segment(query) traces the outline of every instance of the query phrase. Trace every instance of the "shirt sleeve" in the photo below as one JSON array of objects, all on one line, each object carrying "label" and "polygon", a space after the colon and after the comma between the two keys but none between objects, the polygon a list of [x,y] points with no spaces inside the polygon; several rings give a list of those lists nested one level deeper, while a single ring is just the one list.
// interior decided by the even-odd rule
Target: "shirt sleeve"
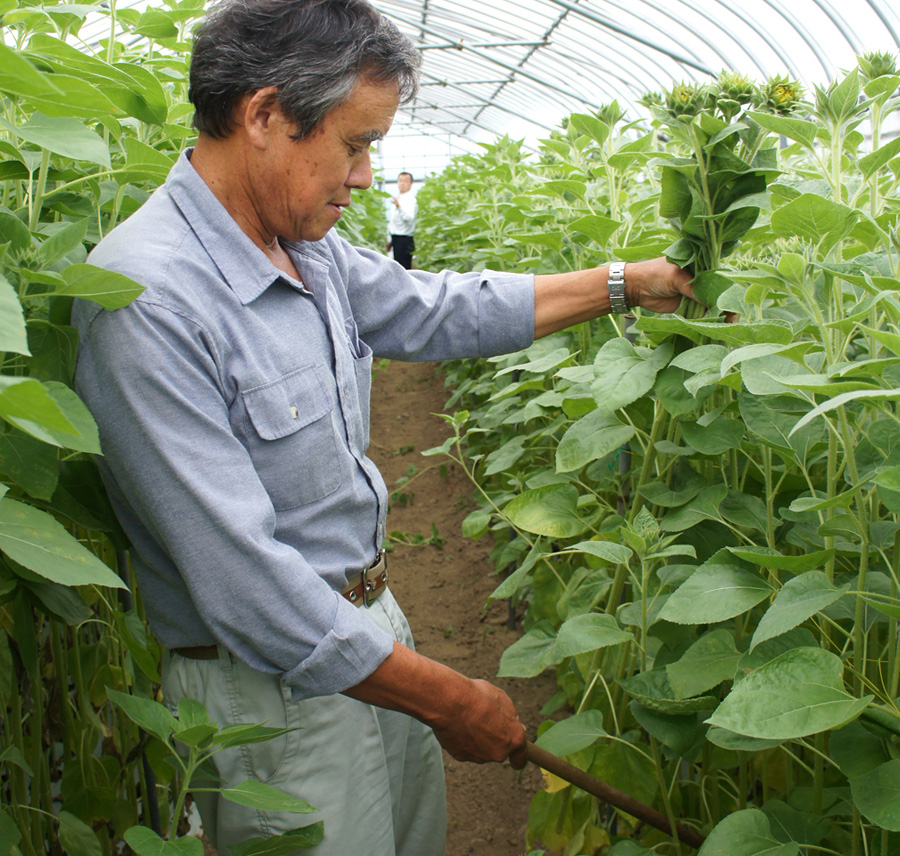
[{"label": "shirt sleeve", "polygon": [[347,284],[352,313],[361,335],[377,356],[415,361],[491,356],[518,351],[529,346],[534,341],[534,275],[505,273],[489,270],[461,273],[446,270],[435,273],[417,270],[408,271],[379,253],[352,246],[341,237],[329,235],[335,258],[342,268],[341,275]]},{"label": "shirt sleeve", "polygon": [[99,423],[105,477],[127,513],[122,517],[134,541],[143,543],[155,572],[181,578],[190,595],[162,606],[201,622],[193,644],[223,643],[234,655],[259,671],[282,675],[297,698],[337,693],[364,680],[392,651],[394,641],[322,579],[298,551],[277,539],[275,511],[248,453],[231,427],[220,343],[195,320],[142,298],[122,310],[99,312],[90,325],[83,326],[76,378],[78,390]]}]

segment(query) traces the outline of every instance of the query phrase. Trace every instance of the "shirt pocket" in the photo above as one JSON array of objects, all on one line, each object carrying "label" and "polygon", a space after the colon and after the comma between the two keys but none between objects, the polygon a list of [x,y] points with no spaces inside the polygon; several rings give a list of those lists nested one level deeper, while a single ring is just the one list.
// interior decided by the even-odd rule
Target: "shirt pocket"
[{"label": "shirt pocket", "polygon": [[249,450],[260,478],[276,510],[284,510],[312,503],[334,492],[341,485],[341,471],[338,463],[338,446],[332,421],[333,401],[324,382],[322,366],[309,364],[275,380],[243,391],[242,398],[253,428],[249,440]]},{"label": "shirt pocket", "polygon": [[360,340],[359,345],[360,356],[354,356],[354,367],[362,425],[362,452],[364,453],[368,448],[370,440],[370,406],[372,379],[373,352],[371,348]]}]

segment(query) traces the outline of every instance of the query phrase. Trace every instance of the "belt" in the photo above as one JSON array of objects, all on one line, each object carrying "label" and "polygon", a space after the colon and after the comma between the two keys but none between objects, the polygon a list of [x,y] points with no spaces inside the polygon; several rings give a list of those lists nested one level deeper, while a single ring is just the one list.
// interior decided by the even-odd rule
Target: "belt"
[{"label": "belt", "polygon": [[[371,564],[352,579],[341,593],[346,599],[358,606],[364,606],[368,607],[377,599],[387,586],[388,576],[386,552],[382,549]],[[359,582],[354,581],[359,578]]]},{"label": "belt", "polygon": [[[387,588],[388,576],[386,553],[382,549],[369,566],[355,575],[341,593],[347,600],[356,605],[369,607],[381,594]],[[218,659],[219,654],[217,645],[193,646],[174,648],[174,652],[187,659],[208,660]]]}]

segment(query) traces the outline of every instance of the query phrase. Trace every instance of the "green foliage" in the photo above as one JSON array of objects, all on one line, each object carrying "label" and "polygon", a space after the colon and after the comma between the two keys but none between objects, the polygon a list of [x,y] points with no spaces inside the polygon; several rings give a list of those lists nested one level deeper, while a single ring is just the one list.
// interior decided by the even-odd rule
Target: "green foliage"
[{"label": "green foliage", "polygon": [[[427,263],[454,264],[454,260],[545,273],[664,254],[693,268],[707,316],[638,314],[633,322],[607,318],[539,341],[521,354],[446,367],[463,411],[449,421],[455,435],[440,449],[468,468],[481,505],[466,521],[471,535],[494,535],[493,561],[503,578],[492,596],[526,602],[525,634],[502,657],[501,674],[527,676],[554,669],[567,719],[542,725],[540,741],[589,771],[603,769],[627,791],[648,777],[656,786],[646,799],[709,836],[700,853],[894,853],[897,847],[896,760],[900,755],[900,445],[897,427],[900,377],[900,146],[882,140],[883,117],[900,107],[895,57],[871,56],[804,102],[797,83],[778,77],[759,85],[726,73],[710,86],[682,86],[648,99],[654,128],[630,124],[614,108],[594,116],[574,116],[530,159],[509,139],[488,147],[480,158],[465,157],[421,191]],[[529,843],[568,853],[680,853],[676,844],[561,787],[537,796],[529,820]]]}]

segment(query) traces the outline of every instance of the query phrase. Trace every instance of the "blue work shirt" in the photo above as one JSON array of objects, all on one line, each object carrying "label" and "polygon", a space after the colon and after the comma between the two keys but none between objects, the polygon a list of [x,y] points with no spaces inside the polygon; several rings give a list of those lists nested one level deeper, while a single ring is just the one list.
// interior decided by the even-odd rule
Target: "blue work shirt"
[{"label": "blue work shirt", "polygon": [[149,619],[162,644],[170,648],[220,643],[256,670],[281,675],[296,698],[330,694],[360,683],[391,653],[392,640],[340,594],[353,573],[371,562],[384,538],[388,491],[376,467],[367,457],[372,355],[409,360],[431,360],[511,352],[532,343],[534,318],[533,276],[492,273],[411,272],[376,252],[353,248],[333,230],[318,242],[283,243],[302,279],[298,282],[282,273],[237,225],[190,164],[188,150],[146,204],[102,240],[89,256],[90,263],[126,274],[147,288],[130,306],[110,312],[89,301],[76,301],[72,319],[81,334],[75,384],[99,425],[103,456],[99,462],[112,503],[133,545],[135,571]]}]

